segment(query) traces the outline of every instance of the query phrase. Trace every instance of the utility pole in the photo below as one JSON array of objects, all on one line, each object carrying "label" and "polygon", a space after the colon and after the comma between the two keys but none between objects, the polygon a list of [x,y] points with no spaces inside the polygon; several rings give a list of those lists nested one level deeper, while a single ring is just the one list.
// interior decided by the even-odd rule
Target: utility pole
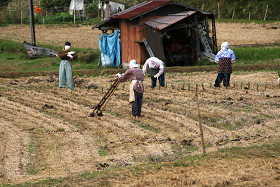
[{"label": "utility pole", "polygon": [[31,44],[34,46],[36,46],[35,34],[34,21],[33,5],[33,0],[29,0],[29,4],[30,18],[30,24],[31,40]]},{"label": "utility pole", "polygon": [[75,4],[75,0],[74,0],[74,4],[73,8],[74,14],[74,25],[75,23],[75,18],[76,20],[75,15],[75,8],[76,10]]}]

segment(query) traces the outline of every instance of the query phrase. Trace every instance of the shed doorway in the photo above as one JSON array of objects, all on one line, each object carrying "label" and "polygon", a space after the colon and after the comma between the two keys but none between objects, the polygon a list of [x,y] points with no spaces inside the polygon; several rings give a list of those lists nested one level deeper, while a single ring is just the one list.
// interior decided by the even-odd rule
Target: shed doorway
[{"label": "shed doorway", "polygon": [[195,61],[196,56],[195,55],[195,47],[196,45],[195,34],[192,28],[190,27],[186,27],[182,28],[174,29],[164,32],[162,36],[162,43],[164,51],[165,56],[166,66],[184,66],[193,65]]}]

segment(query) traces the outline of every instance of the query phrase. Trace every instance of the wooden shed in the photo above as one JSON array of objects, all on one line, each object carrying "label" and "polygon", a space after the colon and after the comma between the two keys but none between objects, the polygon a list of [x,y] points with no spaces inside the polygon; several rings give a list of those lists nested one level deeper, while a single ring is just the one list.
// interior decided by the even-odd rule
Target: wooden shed
[{"label": "wooden shed", "polygon": [[182,4],[174,2],[171,0],[149,0],[113,15],[107,20],[93,27],[100,29],[104,33],[113,30],[120,29],[121,60],[124,68],[131,59],[136,59],[137,63],[144,64],[147,58],[154,55],[164,61],[166,66],[190,65],[194,62],[204,57],[208,58],[213,60],[214,55],[212,54],[217,52],[216,32],[215,25],[215,18],[213,14]]}]

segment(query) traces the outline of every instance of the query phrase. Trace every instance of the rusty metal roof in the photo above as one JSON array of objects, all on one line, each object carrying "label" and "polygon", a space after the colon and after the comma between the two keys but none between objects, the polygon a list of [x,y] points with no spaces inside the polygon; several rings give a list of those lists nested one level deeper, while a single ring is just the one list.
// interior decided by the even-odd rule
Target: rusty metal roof
[{"label": "rusty metal roof", "polygon": [[[215,16],[211,13],[202,11],[202,10],[196,8],[190,7],[186,5],[174,2],[170,0],[149,0],[144,2],[127,9],[123,10],[123,11],[116,14],[112,15],[109,19],[102,22],[93,27],[93,29],[95,28],[99,28],[108,26],[109,27],[116,24],[116,21],[120,19],[127,19],[132,20],[146,14],[155,10],[161,8],[170,4],[172,5],[176,5],[182,7],[191,14],[197,12],[200,14],[206,15],[211,17]],[[164,16],[167,18],[161,18],[163,19],[167,19],[167,21],[165,20],[158,20],[161,21],[166,22],[168,21],[172,23],[175,23],[186,17],[186,15],[179,15],[182,13],[177,13],[176,17],[172,17]],[[168,26],[166,23],[162,25],[154,23],[155,21],[153,22],[146,22],[146,24],[152,26],[152,27],[162,29]],[[178,16],[182,16],[183,17],[178,17]]]},{"label": "rusty metal roof", "polygon": [[123,11],[119,13],[112,15],[112,18],[125,19],[131,19],[135,17],[137,17],[145,13],[147,13],[155,9],[163,6],[169,3],[172,0],[160,0],[156,1],[146,1],[130,8],[126,9]]},{"label": "rusty metal roof", "polygon": [[175,14],[162,17],[158,19],[154,19],[146,22],[144,23],[158,30],[161,30],[175,23],[176,23],[181,20],[197,12],[198,11],[185,11],[187,12],[183,12]]}]

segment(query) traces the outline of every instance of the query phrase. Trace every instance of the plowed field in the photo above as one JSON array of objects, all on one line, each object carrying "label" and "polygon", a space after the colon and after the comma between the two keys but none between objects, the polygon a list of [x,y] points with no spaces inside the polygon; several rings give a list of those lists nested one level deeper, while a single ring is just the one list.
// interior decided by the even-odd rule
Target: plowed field
[{"label": "plowed field", "polygon": [[[197,112],[194,97],[196,86],[198,87],[200,108],[207,152],[213,152],[226,147],[260,145],[264,143],[272,143],[279,140],[280,122],[280,89],[277,81],[278,75],[274,72],[252,72],[233,74],[230,88],[216,88],[212,86],[217,74],[212,72],[197,73],[166,73],[167,87],[151,89],[149,77],[145,81],[145,90],[142,110],[143,116],[137,120],[131,118],[131,107],[128,101],[128,93],[129,83],[121,83],[114,95],[105,108],[103,117],[89,117],[93,107],[98,103],[112,83],[114,76],[102,76],[91,78],[75,78],[76,86],[74,91],[63,90],[58,88],[58,77],[21,77],[17,79],[0,78],[0,183],[11,184],[27,182],[33,182],[49,178],[74,177],[87,172],[94,172],[107,167],[116,167],[133,166],[150,161],[174,161],[180,154],[191,155],[202,153],[200,134],[197,118]],[[147,186],[171,186],[195,184],[199,186],[204,185],[249,185],[279,184],[279,154],[275,158],[235,159],[230,161],[219,159],[212,162],[204,161],[197,165],[181,169],[171,168],[149,172],[139,176],[121,175],[107,180],[114,186],[134,185]],[[86,181],[73,181],[73,185],[83,185],[94,186],[102,184],[97,179],[90,182]]]}]

